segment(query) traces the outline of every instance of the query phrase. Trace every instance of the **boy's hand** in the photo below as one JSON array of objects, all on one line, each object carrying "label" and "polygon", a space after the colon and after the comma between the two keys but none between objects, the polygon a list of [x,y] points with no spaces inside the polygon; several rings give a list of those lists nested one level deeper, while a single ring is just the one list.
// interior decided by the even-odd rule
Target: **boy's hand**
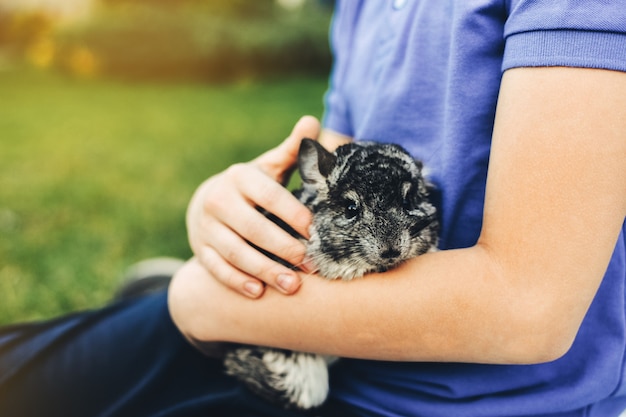
[{"label": "boy's hand", "polygon": [[263,294],[265,283],[287,294],[292,294],[299,288],[300,278],[294,271],[270,259],[249,245],[247,241],[276,255],[294,265],[302,266],[305,255],[305,246],[255,209],[261,207],[279,217],[304,237],[308,238],[308,230],[311,220],[311,213],[284,187],[296,165],[300,140],[305,137],[317,139],[320,131],[319,122],[314,117],[306,116],[298,121],[288,138],[278,146],[247,163],[236,164],[205,181],[194,194],[187,211],[187,225],[190,244],[197,259],[219,282],[249,297],[256,298]]}]

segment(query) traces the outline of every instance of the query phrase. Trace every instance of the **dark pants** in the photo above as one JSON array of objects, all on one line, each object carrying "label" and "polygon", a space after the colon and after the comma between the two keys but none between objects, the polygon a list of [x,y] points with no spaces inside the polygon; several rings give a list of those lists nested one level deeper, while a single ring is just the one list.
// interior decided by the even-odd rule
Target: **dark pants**
[{"label": "dark pants", "polygon": [[[280,409],[257,398],[238,382],[223,374],[221,362],[204,356],[188,344],[173,325],[167,309],[167,296],[165,292],[113,305],[103,309],[71,315],[47,322],[12,326],[0,330],[0,417],[93,417],[97,416],[152,417],[220,417],[299,417],[306,415]],[[310,415],[337,416],[345,417],[351,414],[334,403]]]}]

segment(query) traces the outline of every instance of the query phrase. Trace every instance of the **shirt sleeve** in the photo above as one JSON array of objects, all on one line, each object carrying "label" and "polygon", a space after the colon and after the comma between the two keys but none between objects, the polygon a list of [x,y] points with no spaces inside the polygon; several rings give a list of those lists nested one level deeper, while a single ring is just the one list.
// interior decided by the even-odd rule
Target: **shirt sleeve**
[{"label": "shirt sleeve", "polygon": [[516,67],[563,66],[607,69],[611,70],[626,71],[626,8],[622,1],[594,0],[508,0],[507,4],[509,12],[504,31],[505,43],[503,70]]}]

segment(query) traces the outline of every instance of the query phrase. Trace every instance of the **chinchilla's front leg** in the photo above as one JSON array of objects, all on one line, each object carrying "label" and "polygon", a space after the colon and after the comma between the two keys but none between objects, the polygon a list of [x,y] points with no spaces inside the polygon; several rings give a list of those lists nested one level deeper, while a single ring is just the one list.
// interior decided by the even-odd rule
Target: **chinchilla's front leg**
[{"label": "chinchilla's front leg", "polygon": [[226,369],[226,373],[245,383],[249,389],[264,398],[287,408],[306,409],[317,407],[323,403],[328,393],[328,367],[329,359],[318,355],[271,348],[252,346],[240,346],[227,353],[224,362]]}]

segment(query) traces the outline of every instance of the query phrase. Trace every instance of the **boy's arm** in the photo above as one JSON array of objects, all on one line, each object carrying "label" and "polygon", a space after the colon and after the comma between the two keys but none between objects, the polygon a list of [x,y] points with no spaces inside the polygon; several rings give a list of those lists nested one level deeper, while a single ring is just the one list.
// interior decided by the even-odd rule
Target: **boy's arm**
[{"label": "boy's arm", "polygon": [[188,338],[199,340],[227,340],[354,357],[391,360],[456,361],[491,363],[534,363],[555,359],[568,350],[602,279],[626,215],[626,74],[601,70],[562,68],[523,68],[505,72],[498,104],[488,178],[482,235],[474,247],[424,255],[395,270],[348,282],[331,282],[303,275],[304,282],[297,294],[287,297],[270,289],[258,300],[245,299],[217,282],[205,269],[192,262],[177,275],[170,289],[170,310],[175,323]]}]

